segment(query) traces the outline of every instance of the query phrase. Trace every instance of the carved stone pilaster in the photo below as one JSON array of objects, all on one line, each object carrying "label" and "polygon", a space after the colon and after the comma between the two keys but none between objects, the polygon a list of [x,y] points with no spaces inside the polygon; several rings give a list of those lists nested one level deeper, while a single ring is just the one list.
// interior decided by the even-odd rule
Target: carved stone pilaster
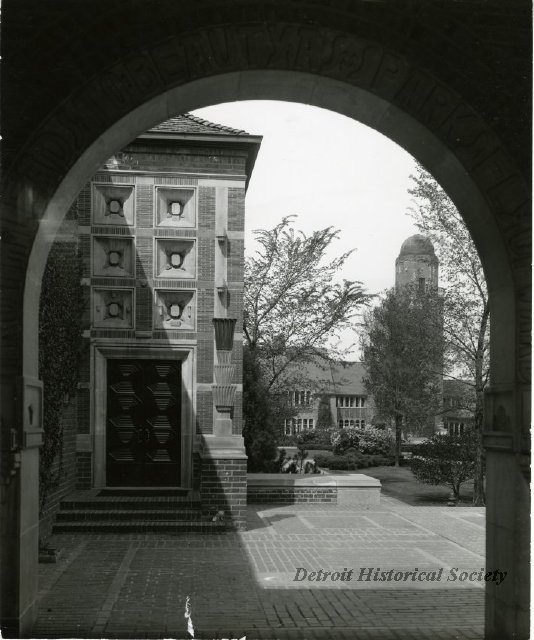
[{"label": "carved stone pilaster", "polygon": [[221,385],[217,384],[212,386],[214,403],[217,408],[223,410],[225,409],[229,411],[233,407],[236,390],[236,385],[231,384]]},{"label": "carved stone pilaster", "polygon": [[226,350],[231,351],[233,348],[233,341],[236,319],[226,318],[214,318],[213,321],[215,332],[215,341],[217,350]]},{"label": "carved stone pilaster", "polygon": [[232,384],[235,372],[235,366],[230,364],[219,364],[214,366],[215,376],[215,380],[217,384]]}]

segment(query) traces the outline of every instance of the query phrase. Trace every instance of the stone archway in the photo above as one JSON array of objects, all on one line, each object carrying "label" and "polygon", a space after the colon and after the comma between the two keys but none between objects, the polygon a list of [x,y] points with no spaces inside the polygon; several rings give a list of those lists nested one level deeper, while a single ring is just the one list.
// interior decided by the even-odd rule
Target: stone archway
[{"label": "stone archway", "polygon": [[[459,89],[444,67],[431,70],[421,61],[428,46],[412,38],[412,50],[388,44],[387,34],[403,18],[413,26],[433,32],[421,17],[398,13],[386,16],[357,2],[358,12],[310,5],[308,14],[296,12],[294,7],[257,2],[247,11],[230,1],[227,11],[185,11],[185,17],[165,4],[166,13],[138,11],[145,19],[143,35],[135,32],[141,15],[127,23],[125,38],[143,45],[132,49],[123,43],[104,63],[96,50],[82,51],[96,34],[108,44],[121,25],[121,15],[114,5],[90,24],[72,23],[74,59],[82,61],[92,73],[73,82],[69,76],[45,117],[28,135],[14,128],[22,144],[19,152],[10,156],[5,182],[6,202],[3,234],[7,234],[4,268],[14,275],[2,304],[11,312],[10,326],[23,326],[4,346],[3,370],[17,385],[5,384],[6,399],[19,387],[23,400],[37,391],[37,309],[40,281],[50,239],[79,190],[106,158],[148,127],[178,113],[224,101],[259,98],[290,100],[327,108],[356,119],[380,131],[408,150],[441,182],[462,213],[478,248],[486,272],[492,304],[492,389],[488,395],[487,429],[488,475],[488,567],[510,566],[511,580],[501,587],[487,590],[486,604],[488,637],[528,637],[528,568],[528,500],[523,458],[528,450],[528,424],[524,423],[530,352],[530,273],[529,190],[510,153],[515,143],[504,144]],[[16,476],[6,485],[3,535],[16,537],[17,554],[3,553],[3,580],[19,585],[2,616],[24,634],[30,628],[35,604],[36,478],[39,426],[29,423],[22,404],[7,407],[3,402],[4,426],[21,424],[20,443],[3,458]],[[66,18],[62,16],[49,29],[58,36]],[[59,45],[55,54],[64,59],[65,52]],[[376,31],[382,15],[385,31]]]}]

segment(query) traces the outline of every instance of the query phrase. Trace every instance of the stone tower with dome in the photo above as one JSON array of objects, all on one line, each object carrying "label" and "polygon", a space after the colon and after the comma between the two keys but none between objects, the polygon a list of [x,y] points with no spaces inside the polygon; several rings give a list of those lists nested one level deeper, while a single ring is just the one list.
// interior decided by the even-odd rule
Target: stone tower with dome
[{"label": "stone tower with dome", "polygon": [[[429,238],[420,234],[414,234],[405,240],[401,246],[400,252],[395,263],[395,289],[400,289],[409,285],[414,285],[426,290],[433,290],[438,291],[439,261],[435,253],[433,245]],[[429,436],[436,432],[444,432],[442,415],[428,417],[426,427],[417,434]],[[441,393],[443,396],[443,375],[437,374],[437,381],[441,388]],[[437,372],[443,370],[443,359],[435,363]]]},{"label": "stone tower with dome", "polygon": [[396,268],[395,283],[396,288],[402,287],[411,284],[416,284],[425,288],[438,288],[439,261],[435,254],[434,248],[431,241],[426,237],[420,234],[416,234],[411,236],[403,242],[400,252],[395,264]]}]

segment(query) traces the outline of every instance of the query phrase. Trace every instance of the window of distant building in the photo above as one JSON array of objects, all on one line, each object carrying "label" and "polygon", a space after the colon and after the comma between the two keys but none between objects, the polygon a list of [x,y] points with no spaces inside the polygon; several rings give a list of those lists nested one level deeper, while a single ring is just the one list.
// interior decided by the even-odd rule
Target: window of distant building
[{"label": "window of distant building", "polygon": [[365,426],[365,420],[363,419],[355,419],[351,420],[347,419],[340,419],[338,422],[340,428],[354,427],[359,428],[364,428]]},{"label": "window of distant building", "polygon": [[449,421],[448,423],[447,421],[447,428],[449,432],[449,435],[460,435],[464,433],[465,428],[465,424],[462,422],[455,421],[453,422]]},{"label": "window of distant building", "polygon": [[284,431],[285,435],[294,435],[299,433],[303,431],[310,430],[314,429],[314,418],[293,418],[291,419],[286,419],[284,422]]},{"label": "window of distant building", "polygon": [[351,396],[336,396],[336,407],[341,408],[363,408],[365,405],[365,397],[363,396],[349,395]]},{"label": "window of distant building", "polygon": [[289,393],[290,399],[290,403],[297,406],[309,406],[312,401],[312,395],[310,390],[295,390],[290,392]]}]

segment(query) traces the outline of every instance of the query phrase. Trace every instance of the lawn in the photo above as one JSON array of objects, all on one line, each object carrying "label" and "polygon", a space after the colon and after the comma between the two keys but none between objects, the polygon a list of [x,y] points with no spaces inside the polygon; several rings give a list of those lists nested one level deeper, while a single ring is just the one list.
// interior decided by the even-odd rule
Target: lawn
[{"label": "lawn", "polygon": [[[382,484],[382,495],[390,496],[413,506],[443,506],[447,504],[450,489],[446,486],[425,484],[417,480],[410,469],[406,467],[380,466],[360,470],[364,474],[380,480]],[[473,481],[464,483],[461,488],[461,506],[470,506],[472,502],[473,488]]]}]

